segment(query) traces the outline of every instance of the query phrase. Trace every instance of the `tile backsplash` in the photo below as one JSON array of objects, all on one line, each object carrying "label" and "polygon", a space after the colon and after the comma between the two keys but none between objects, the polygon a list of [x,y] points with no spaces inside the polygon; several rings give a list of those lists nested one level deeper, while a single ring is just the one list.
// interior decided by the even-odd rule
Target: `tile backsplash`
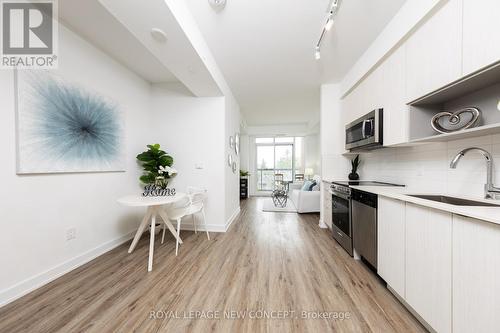
[{"label": "tile backsplash", "polygon": [[476,152],[469,152],[458,164],[456,169],[450,169],[450,162],[457,153],[464,148],[473,147],[483,148],[492,154],[494,162],[494,183],[500,187],[500,134],[460,140],[441,143],[435,143],[412,147],[388,148],[361,154],[362,163],[358,172],[362,179],[383,181],[404,184],[410,189],[419,192],[436,192],[469,196],[482,196],[484,192],[484,185],[486,181],[486,162],[483,156]]}]

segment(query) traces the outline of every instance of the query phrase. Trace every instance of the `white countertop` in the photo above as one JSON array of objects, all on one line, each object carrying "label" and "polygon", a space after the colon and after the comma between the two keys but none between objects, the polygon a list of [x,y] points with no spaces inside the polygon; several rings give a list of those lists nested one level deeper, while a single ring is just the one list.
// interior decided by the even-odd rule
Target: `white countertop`
[{"label": "white countertop", "polygon": [[409,196],[406,194],[439,195],[448,195],[441,193],[433,193],[420,191],[416,191],[403,187],[379,186],[349,186],[352,188],[399,200],[416,204],[465,216],[497,224],[500,224],[500,204],[500,200],[491,200],[475,197],[471,197],[452,195],[451,196],[460,198],[496,204],[499,204],[499,207],[458,206]]}]

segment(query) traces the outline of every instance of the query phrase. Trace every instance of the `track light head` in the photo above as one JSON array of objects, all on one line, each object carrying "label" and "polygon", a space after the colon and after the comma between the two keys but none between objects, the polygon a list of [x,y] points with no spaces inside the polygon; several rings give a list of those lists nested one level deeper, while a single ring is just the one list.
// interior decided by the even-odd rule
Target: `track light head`
[{"label": "track light head", "polygon": [[318,47],[316,47],[315,52],[315,59],[318,60],[321,58],[320,48]]},{"label": "track light head", "polygon": [[330,15],[328,19],[326,24],[325,25],[325,29],[326,31],[330,31],[333,25],[334,21],[332,16]]}]

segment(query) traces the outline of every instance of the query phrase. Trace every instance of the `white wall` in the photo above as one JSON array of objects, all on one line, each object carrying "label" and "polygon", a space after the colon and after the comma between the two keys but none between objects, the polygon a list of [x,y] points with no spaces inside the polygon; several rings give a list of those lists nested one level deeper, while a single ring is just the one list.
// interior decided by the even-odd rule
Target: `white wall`
[{"label": "white wall", "polygon": [[[150,141],[151,135],[149,110],[149,99],[150,85],[62,26],[59,30],[60,38],[59,74],[71,81],[92,88],[115,100],[126,115],[126,172],[62,174],[30,175],[16,176],[16,161],[14,87],[13,72],[9,70],[0,70],[0,90],[2,105],[0,116],[0,139],[2,150],[2,162],[0,166],[1,187],[0,185],[2,231],[0,238],[0,268],[0,304],[41,285],[45,282],[126,240],[134,230],[142,214],[141,210],[124,208],[117,204],[116,199],[125,194],[140,191],[138,177],[140,173],[135,157]],[[76,239],[66,242],[66,230],[76,227]]]},{"label": "white wall", "polygon": [[231,135],[234,139],[235,134],[240,132],[240,110],[238,104],[231,95],[228,95],[224,98],[225,102],[225,122],[224,139],[225,155],[222,161],[227,161],[228,155],[232,154],[233,158],[236,163],[236,170],[234,173],[227,163],[224,163],[225,173],[225,219],[227,227],[232,222],[240,210],[239,200],[239,184],[240,156],[235,154],[235,149],[231,149],[229,143],[229,138]]},{"label": "white wall", "polygon": [[242,136],[241,134],[240,145],[240,167],[242,170],[249,171],[250,169],[250,145],[249,147],[250,142],[249,137],[247,134],[243,134]]},{"label": "white wall", "polygon": [[340,99],[341,93],[339,84],[325,84],[321,86],[321,129],[320,133],[321,159],[321,168],[322,178],[328,180],[335,179],[342,180],[347,178],[345,171],[349,166],[348,160],[341,155],[345,150],[345,131],[343,121]]},{"label": "white wall", "polygon": [[[209,230],[218,231],[225,231],[225,173],[227,168],[223,143],[225,142],[225,104],[224,97],[195,97],[180,84],[154,84],[152,88],[152,113],[155,124],[162,124],[154,129],[153,141],[161,143],[164,149],[174,157],[174,166],[179,172],[170,184],[179,191],[185,191],[187,186],[196,186],[206,188],[208,192],[208,199],[206,205],[206,217]],[[197,165],[203,168],[197,170]]]},{"label": "white wall", "polygon": [[320,143],[318,134],[312,134],[304,136],[304,152],[305,168],[312,168],[316,174],[321,174],[320,159]]},{"label": "white wall", "polygon": [[[346,170],[348,170],[348,161],[345,157],[341,155],[344,151],[344,130],[341,106],[341,88],[339,84],[322,84],[321,90],[320,133],[321,176],[323,180],[343,180],[347,178]],[[327,190],[326,186],[321,186],[322,195],[321,196],[321,204],[320,221],[323,221],[324,207],[323,203],[324,195]],[[324,223],[320,222],[320,226],[327,227]],[[330,214],[330,212],[325,213]]]},{"label": "white wall", "polygon": [[293,124],[273,125],[251,126],[247,126],[246,130],[248,135],[255,136],[278,136],[282,135],[291,136],[303,136],[309,133],[309,129],[308,124],[304,123],[302,124]]}]

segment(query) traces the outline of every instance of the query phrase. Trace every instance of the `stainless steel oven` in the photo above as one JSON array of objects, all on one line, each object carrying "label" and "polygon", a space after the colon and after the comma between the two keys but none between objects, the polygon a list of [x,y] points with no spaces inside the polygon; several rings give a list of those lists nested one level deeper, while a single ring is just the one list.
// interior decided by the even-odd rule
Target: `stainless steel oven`
[{"label": "stainless steel oven", "polygon": [[346,125],[345,134],[345,146],[346,150],[363,150],[378,148],[382,147],[383,143],[383,109],[376,109],[365,115]]},{"label": "stainless steel oven", "polygon": [[347,186],[336,184],[332,184],[330,191],[332,199],[332,228],[333,236],[342,247],[353,257],[352,229],[351,212],[352,208],[351,203],[351,189]]}]

